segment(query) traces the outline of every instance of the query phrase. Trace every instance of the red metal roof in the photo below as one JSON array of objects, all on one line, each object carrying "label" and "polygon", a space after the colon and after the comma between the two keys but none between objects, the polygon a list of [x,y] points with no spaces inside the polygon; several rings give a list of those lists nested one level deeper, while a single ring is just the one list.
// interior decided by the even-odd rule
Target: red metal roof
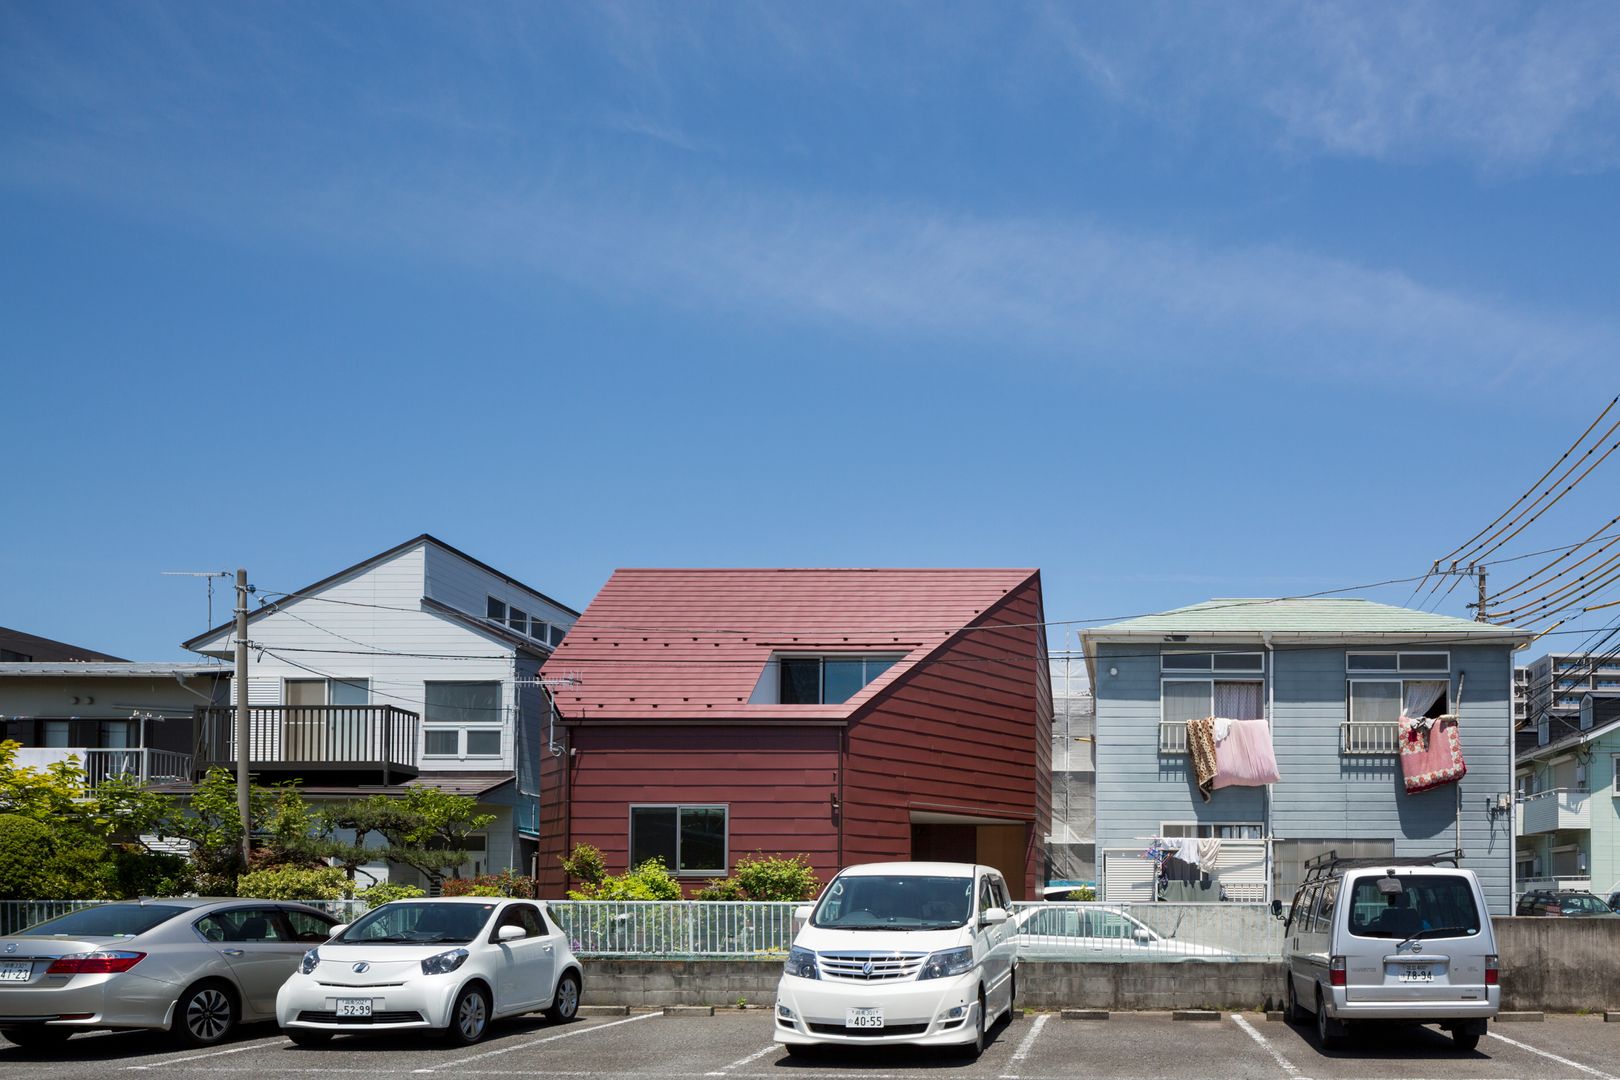
[{"label": "red metal roof", "polygon": [[[542,670],[548,678],[577,675],[579,683],[552,691],[564,717],[569,720],[744,719],[842,720],[1037,573],[1031,569],[619,569],[605,584]],[[747,704],[772,653],[901,652],[904,658],[848,701],[834,705]]]}]

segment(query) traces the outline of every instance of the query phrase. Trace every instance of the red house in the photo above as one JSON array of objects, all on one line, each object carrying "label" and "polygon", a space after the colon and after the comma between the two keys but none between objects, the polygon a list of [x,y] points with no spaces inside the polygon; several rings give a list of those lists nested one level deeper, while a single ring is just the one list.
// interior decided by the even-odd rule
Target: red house
[{"label": "red house", "polygon": [[547,680],[572,679],[554,689],[555,749],[542,768],[539,872],[545,896],[560,896],[567,886],[557,860],[581,841],[601,848],[613,873],[657,854],[693,889],[754,853],[806,854],[824,880],[845,864],[904,859],[975,861],[1000,868],[1016,896],[1034,896],[1042,863],[1040,841],[1049,818],[1052,714],[1039,571],[943,569],[632,569],[616,571],[543,667]]}]

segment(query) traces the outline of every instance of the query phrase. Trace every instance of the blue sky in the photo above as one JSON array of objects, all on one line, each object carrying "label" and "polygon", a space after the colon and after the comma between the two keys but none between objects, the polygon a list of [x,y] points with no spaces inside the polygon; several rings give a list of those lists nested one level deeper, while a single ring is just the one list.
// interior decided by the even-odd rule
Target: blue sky
[{"label": "blue sky", "polygon": [[[292,589],[426,530],[579,608],[618,565],[1022,565],[1042,568],[1051,620],[1124,616],[1219,596],[1296,594],[1419,573],[1515,499],[1618,389],[1620,10],[1611,5],[394,4],[0,3],[0,250],[7,475],[0,491],[0,623],[138,658],[170,658],[204,623],[202,584],[159,572],[248,566],[261,589]],[[1620,510],[1617,461],[1501,554],[1578,540]],[[1364,594],[1401,603],[1409,587]]]}]

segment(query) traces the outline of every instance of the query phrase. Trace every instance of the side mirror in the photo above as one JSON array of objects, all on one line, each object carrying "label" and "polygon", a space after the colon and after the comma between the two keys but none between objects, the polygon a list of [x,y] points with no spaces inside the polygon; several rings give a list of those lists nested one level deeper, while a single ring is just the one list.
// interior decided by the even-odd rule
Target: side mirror
[{"label": "side mirror", "polygon": [[1008,921],[1009,914],[1005,909],[998,907],[989,907],[982,912],[979,921],[981,926],[988,926],[1004,924]]},{"label": "side mirror", "polygon": [[499,928],[496,935],[499,942],[508,942],[524,938],[528,935],[524,927],[513,925],[506,925]]},{"label": "side mirror", "polygon": [[1147,929],[1139,928],[1133,932],[1133,938],[1136,943],[1142,945],[1148,945],[1152,940],[1152,935]]},{"label": "side mirror", "polygon": [[329,935],[328,940],[336,937],[348,929],[351,924],[345,923],[340,923],[333,926],[329,929]]},{"label": "side mirror", "polygon": [[1270,911],[1273,918],[1281,920],[1282,916],[1282,901],[1279,899],[1273,899],[1270,906]]},{"label": "side mirror", "polygon": [[793,912],[793,917],[798,920],[803,921],[808,921],[812,914],[814,908],[810,905],[804,905],[795,908]]}]

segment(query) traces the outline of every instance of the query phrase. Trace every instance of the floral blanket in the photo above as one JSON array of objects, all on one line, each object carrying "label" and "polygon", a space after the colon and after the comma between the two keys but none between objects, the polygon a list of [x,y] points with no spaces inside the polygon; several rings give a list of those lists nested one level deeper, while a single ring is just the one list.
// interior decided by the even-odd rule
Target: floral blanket
[{"label": "floral blanket", "polygon": [[1410,719],[1403,716],[1399,723],[1400,757],[1406,792],[1411,794],[1457,782],[1466,774],[1467,768],[1461,751],[1457,720],[1453,715],[1432,719]]}]

